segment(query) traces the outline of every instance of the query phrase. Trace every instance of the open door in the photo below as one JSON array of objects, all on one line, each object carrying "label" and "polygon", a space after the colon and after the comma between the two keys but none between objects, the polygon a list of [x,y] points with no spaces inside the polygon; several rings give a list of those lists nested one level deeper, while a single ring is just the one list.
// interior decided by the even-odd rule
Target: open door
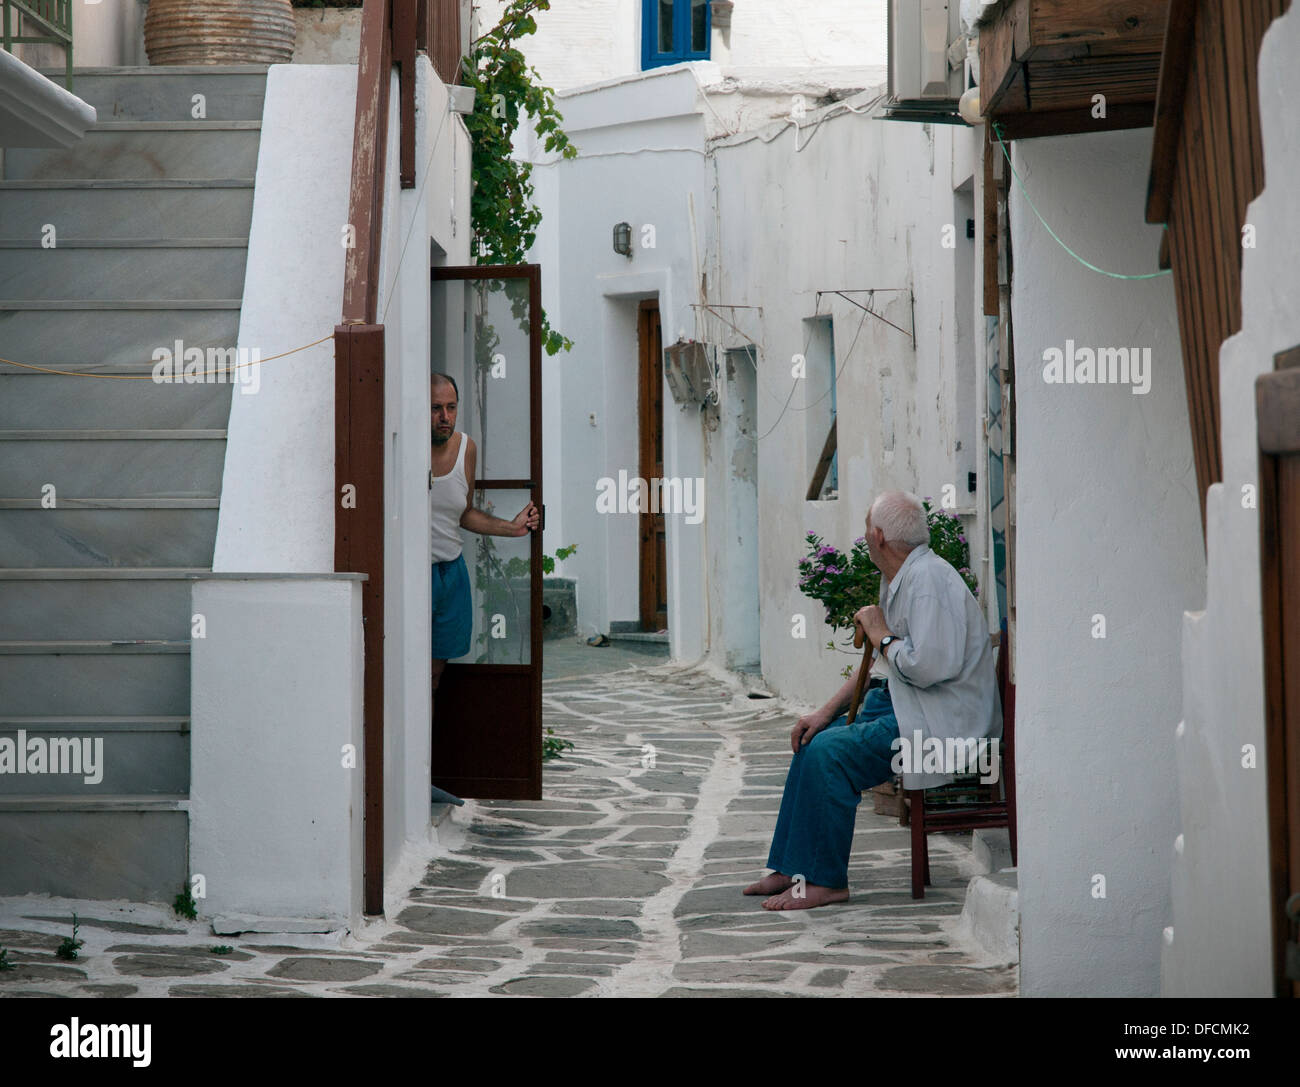
[{"label": "open door", "polygon": [[[462,530],[471,587],[474,626],[469,654],[448,663],[436,693],[432,724],[431,783],[462,798],[542,799],[541,651],[542,531],[520,538],[482,536]],[[540,267],[536,265],[443,267],[432,269],[432,371],[449,373],[460,387],[457,428],[473,437],[478,453],[474,503],[496,516],[511,520],[530,499],[537,504],[545,524],[541,476],[541,350]]]}]

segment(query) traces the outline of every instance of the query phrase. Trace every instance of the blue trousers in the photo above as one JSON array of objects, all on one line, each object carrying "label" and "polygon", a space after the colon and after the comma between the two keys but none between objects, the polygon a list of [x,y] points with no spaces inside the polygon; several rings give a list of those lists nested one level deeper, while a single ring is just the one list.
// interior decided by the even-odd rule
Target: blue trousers
[{"label": "blue trousers", "polygon": [[852,725],[844,714],[816,735],[792,757],[766,867],[791,877],[802,875],[808,884],[838,889],[848,887],[848,864],[857,807],[863,791],[892,779],[893,740],[898,737],[898,727],[887,688],[869,690]]}]

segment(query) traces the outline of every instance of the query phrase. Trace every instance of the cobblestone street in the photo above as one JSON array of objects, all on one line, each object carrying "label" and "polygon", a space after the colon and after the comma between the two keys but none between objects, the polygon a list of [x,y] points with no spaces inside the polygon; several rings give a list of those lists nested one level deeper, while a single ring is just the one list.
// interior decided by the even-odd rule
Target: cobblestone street
[{"label": "cobblestone street", "polygon": [[[187,923],[157,909],[31,898],[0,901],[0,940],[18,969],[0,972],[0,995],[21,995],[708,996],[1015,994],[1015,967],[989,961],[956,925],[973,866],[969,849],[940,835],[930,839],[934,885],[920,903],[910,898],[907,831],[862,804],[850,869],[851,901],[812,911],[773,913],[739,891],[761,873],[789,759],[790,709],[697,670],[655,665],[592,676],[547,679],[544,697],[545,725],[577,746],[563,758],[546,763],[544,801],[471,801],[442,821],[424,874],[383,921],[352,934],[212,936],[206,922]],[[63,963],[53,954],[76,907],[85,944],[77,962]]]}]

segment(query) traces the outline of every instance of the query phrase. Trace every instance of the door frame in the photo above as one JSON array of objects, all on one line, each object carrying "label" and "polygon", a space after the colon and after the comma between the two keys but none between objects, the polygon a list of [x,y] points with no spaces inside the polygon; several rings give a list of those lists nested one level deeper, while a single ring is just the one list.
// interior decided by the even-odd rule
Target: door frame
[{"label": "door frame", "polygon": [[520,279],[529,281],[529,479],[475,479],[475,490],[527,490],[540,513],[539,526],[530,536],[529,648],[529,664],[480,664],[448,662],[440,682],[439,695],[463,682],[470,675],[488,678],[530,676],[530,776],[526,779],[479,775],[450,778],[438,774],[431,745],[431,781],[456,795],[488,799],[542,799],[542,721],[541,698],[543,640],[542,625],[542,535],[546,524],[542,482],[542,340],[541,269],[539,264],[440,266],[431,269],[431,282]]},{"label": "door frame", "polygon": [[[654,450],[654,436],[651,431],[657,421],[660,456],[658,479],[662,480],[664,434],[662,322],[658,295],[638,301],[637,307],[637,381],[638,475],[646,471],[646,453]],[[639,516],[638,579],[638,620],[644,631],[649,623],[655,631],[667,628],[668,574],[667,549],[667,519],[661,505],[658,515],[644,509]],[[653,359],[650,340],[650,313],[658,327],[658,353]],[[663,584],[660,583],[659,534],[663,537]],[[657,394],[658,420],[646,401]],[[653,613],[647,603],[647,594],[653,596]],[[658,607],[660,597],[665,602],[661,613]],[[652,613],[656,618],[646,619]]]}]

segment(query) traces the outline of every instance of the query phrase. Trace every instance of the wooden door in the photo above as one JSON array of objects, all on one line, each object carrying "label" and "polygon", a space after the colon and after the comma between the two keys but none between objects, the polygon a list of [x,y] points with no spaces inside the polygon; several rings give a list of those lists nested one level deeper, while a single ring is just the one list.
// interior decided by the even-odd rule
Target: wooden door
[{"label": "wooden door", "polygon": [[[542,671],[542,531],[520,538],[480,536],[463,530],[465,558],[471,582],[474,629],[470,653],[447,664],[436,693],[432,727],[431,783],[462,798],[542,799],[541,675]],[[457,428],[473,437],[478,451],[474,503],[496,516],[511,520],[531,498],[544,516],[541,468],[541,398],[540,265],[447,267],[433,269],[431,370],[451,374],[460,388]]]},{"label": "wooden door", "polygon": [[[663,476],[663,356],[659,307],[656,298],[640,302],[638,318],[639,388],[638,406],[639,448],[639,474],[654,489]],[[667,629],[667,587],[665,514],[660,508],[657,512],[643,511],[640,515],[640,575],[639,579],[640,619],[643,630],[652,632]]]},{"label": "wooden door", "polygon": [[1271,908],[1273,921],[1275,994],[1279,996],[1300,996],[1300,978],[1286,976],[1286,944],[1300,935],[1285,913],[1288,900],[1300,894],[1300,364],[1300,348],[1278,357],[1278,364],[1288,367],[1261,376],[1256,383],[1258,435],[1260,454],[1261,573],[1265,675],[1266,735]]}]

